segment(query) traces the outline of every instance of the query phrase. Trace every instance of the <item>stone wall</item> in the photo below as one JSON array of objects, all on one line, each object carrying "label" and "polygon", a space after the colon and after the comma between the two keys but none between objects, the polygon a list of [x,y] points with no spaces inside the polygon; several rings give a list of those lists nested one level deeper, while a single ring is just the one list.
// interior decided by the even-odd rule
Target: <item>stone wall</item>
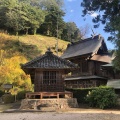
[{"label": "stone wall", "polygon": [[61,98],[57,99],[23,99],[21,103],[20,109],[30,110],[28,109],[40,110],[44,107],[45,108],[51,108],[49,107],[56,109],[54,110],[61,109],[65,109],[70,108],[68,107],[74,108],[78,107],[77,99],[75,98]]}]

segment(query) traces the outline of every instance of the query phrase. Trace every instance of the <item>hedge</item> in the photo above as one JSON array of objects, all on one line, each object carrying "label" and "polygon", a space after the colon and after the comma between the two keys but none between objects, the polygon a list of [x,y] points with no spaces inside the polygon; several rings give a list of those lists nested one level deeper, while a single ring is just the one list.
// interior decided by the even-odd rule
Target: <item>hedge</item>
[{"label": "hedge", "polygon": [[[94,87],[96,88],[66,88],[66,92],[67,91],[73,92],[73,97],[76,98],[77,98],[78,103],[88,103],[88,101],[86,99],[87,94],[93,90],[95,90],[99,88],[99,87]],[[101,88],[106,89],[115,90],[113,88],[104,86],[100,86],[100,89]]]},{"label": "hedge", "polygon": [[80,103],[86,103],[86,99],[85,99],[89,91],[91,91],[95,89],[96,88],[78,88],[80,89],[76,88],[71,89],[73,88],[67,88],[66,91],[69,91],[73,93],[73,97],[76,98],[77,98],[77,102]]},{"label": "hedge", "polygon": [[4,94],[2,97],[2,101],[5,103],[11,103],[15,102],[15,96],[14,96],[10,94]]},{"label": "hedge", "polygon": [[3,94],[4,95],[5,92],[1,90],[0,91],[0,96],[1,98]]}]

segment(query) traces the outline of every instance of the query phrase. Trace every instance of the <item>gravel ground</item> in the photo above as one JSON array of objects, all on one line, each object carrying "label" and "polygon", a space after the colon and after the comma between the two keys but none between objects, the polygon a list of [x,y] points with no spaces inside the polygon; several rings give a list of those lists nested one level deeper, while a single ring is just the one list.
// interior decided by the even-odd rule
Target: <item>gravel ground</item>
[{"label": "gravel ground", "polygon": [[72,111],[70,112],[36,112],[32,113],[34,112],[18,113],[0,113],[0,120],[120,120],[120,111],[112,111],[114,112],[108,111],[95,111],[97,112],[93,111]]},{"label": "gravel ground", "polygon": [[[28,111],[22,111],[24,110],[19,111],[20,102],[16,104],[12,105],[13,107],[4,111],[1,111],[0,116],[0,120],[120,120],[120,108],[118,109],[105,110],[97,109],[85,108],[85,106],[80,108],[69,108],[68,110],[64,110],[60,111],[62,110],[55,112],[49,112],[49,109],[48,112]],[[0,105],[0,109],[3,106],[5,105]],[[7,113],[2,113],[2,112],[6,112]],[[6,105],[5,106],[6,108]]]}]

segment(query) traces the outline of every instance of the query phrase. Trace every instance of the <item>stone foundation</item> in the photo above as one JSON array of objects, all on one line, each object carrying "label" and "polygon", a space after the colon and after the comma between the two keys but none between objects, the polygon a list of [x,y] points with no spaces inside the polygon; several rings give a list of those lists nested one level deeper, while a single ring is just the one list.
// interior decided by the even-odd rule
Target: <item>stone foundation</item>
[{"label": "stone foundation", "polygon": [[75,98],[62,98],[58,99],[23,99],[21,103],[20,109],[24,109],[27,110],[31,109],[38,110],[42,110],[43,108],[47,108],[45,109],[50,108],[55,110],[60,109],[66,109],[70,107],[70,108],[74,108],[78,107],[77,99]]}]

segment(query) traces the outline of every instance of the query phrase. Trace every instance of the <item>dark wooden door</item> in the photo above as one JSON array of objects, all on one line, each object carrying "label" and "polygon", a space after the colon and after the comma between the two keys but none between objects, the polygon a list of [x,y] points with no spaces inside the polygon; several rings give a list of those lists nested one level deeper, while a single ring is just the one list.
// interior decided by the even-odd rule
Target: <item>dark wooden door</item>
[{"label": "dark wooden door", "polygon": [[43,71],[43,83],[42,87],[43,91],[52,92],[57,90],[56,86],[57,88],[57,81],[56,77],[57,79],[56,74],[58,72],[54,71]]},{"label": "dark wooden door", "polygon": [[35,92],[57,92],[64,91],[64,84],[62,76],[62,73],[59,71],[36,71],[35,80]]}]

